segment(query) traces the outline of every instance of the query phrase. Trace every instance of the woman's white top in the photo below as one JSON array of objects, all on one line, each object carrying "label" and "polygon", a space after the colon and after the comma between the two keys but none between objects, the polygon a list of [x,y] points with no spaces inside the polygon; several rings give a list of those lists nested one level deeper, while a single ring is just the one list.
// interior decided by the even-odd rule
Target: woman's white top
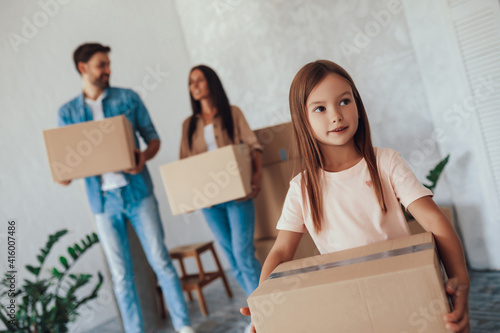
[{"label": "woman's white top", "polygon": [[207,151],[215,150],[219,148],[218,147],[215,139],[213,123],[212,124],[206,125],[204,128],[204,136],[207,148]]}]

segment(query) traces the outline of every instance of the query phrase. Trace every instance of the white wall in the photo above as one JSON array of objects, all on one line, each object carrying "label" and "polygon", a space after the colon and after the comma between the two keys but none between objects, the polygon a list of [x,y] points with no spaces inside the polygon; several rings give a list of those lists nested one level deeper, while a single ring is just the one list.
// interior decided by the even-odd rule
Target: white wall
[{"label": "white wall", "polygon": [[[179,0],[177,4],[188,48],[193,63],[206,63],[216,69],[224,83],[231,102],[240,106],[252,127],[257,128],[289,120],[288,101],[288,91],[293,76],[305,63],[321,58],[330,59],[345,67],[355,80],[364,102],[370,121],[375,144],[396,149],[408,159],[410,153],[434,130],[430,114],[401,3],[393,9],[386,0],[368,1],[252,1],[230,1],[200,2],[196,0]],[[415,171],[422,179],[430,168],[441,158],[439,152],[434,150],[427,160],[413,164]],[[375,30],[373,36],[358,37],[360,31],[377,24],[376,18],[381,10],[390,14],[384,20],[385,27]],[[448,200],[449,193],[446,184],[442,184],[437,196],[444,201]],[[191,10],[195,5],[200,10]]]},{"label": "white wall", "polygon": [[[84,41],[97,41],[111,46],[112,86],[133,87],[141,93],[162,139],[162,148],[157,157],[148,164],[156,186],[155,190],[160,206],[168,246],[211,240],[212,236],[200,214],[172,217],[157,167],[177,159],[181,123],[190,113],[186,76],[192,65],[204,63],[214,68],[221,77],[232,103],[241,106],[252,128],[258,128],[290,120],[287,103],[290,81],[302,64],[321,58],[331,59],[344,66],[352,75],[362,95],[370,119],[375,145],[397,149],[410,162],[420,180],[445,155],[460,148],[451,138],[445,149],[435,146],[422,161],[416,153],[425,149],[424,144],[436,127],[418,60],[420,54],[412,40],[404,7],[387,0],[332,1],[328,0],[262,1],[215,0],[145,1],[118,0],[102,1],[67,1],[45,22],[39,21],[38,32],[22,30],[26,20],[43,19],[41,3],[57,3],[51,0],[36,2],[0,2],[0,52],[2,59],[0,66],[0,108],[2,116],[0,135],[1,158],[0,163],[0,240],[3,245],[7,218],[15,217],[18,221],[18,267],[35,262],[35,255],[50,232],[66,227],[72,232],[56,250],[60,251],[94,227],[81,180],[66,188],[51,183],[41,131],[55,126],[57,108],[80,92],[81,82],[70,57],[75,47]],[[93,310],[86,311],[74,329],[92,327],[117,315],[108,278],[101,298],[92,304]],[[105,262],[101,251],[97,247],[75,268],[82,272],[105,271]],[[446,204],[454,202],[445,178],[436,189],[436,201]],[[13,33],[26,38],[16,51],[9,39]],[[448,169],[459,170],[453,174],[459,178],[461,161],[453,156]],[[468,217],[458,222],[465,227],[480,222]],[[161,72],[156,80],[150,75],[151,70]],[[485,190],[476,187],[477,197]]]},{"label": "white wall", "polygon": [[[497,44],[500,39],[500,6],[497,0],[475,0],[462,2],[451,6],[445,1],[426,2],[425,4],[405,1],[406,14],[418,62],[434,124],[434,131],[426,141],[427,149],[434,149],[439,146],[441,150],[450,153],[452,158],[445,175],[451,190],[451,198],[455,205],[463,238],[469,264],[476,269],[500,269],[500,244],[497,239],[500,232],[500,198],[494,184],[500,180],[495,178],[490,162],[494,157],[488,153],[499,151],[498,141],[489,143],[491,151],[487,151],[486,136],[480,116],[485,104],[492,108],[497,115],[500,107],[500,52],[494,52],[495,44],[487,40],[487,36],[492,36],[492,31],[482,31],[473,41],[474,49],[473,54],[482,54],[478,50],[487,50],[487,55],[472,57],[469,52],[466,59],[460,48],[461,39],[457,37],[457,31],[466,36],[474,35],[470,30],[477,24],[498,27],[491,29],[496,35]],[[491,131],[498,133],[500,128],[498,120],[490,119],[488,125],[495,124]],[[473,17],[484,12],[488,13],[486,19],[480,20]],[[469,71],[465,64],[473,61],[477,67]],[[485,62],[491,59],[497,68],[486,66]],[[466,26],[456,26],[464,20],[468,20]]]},{"label": "white wall", "polygon": [[[40,3],[56,3],[59,11],[51,17],[31,36],[15,50],[8,39],[11,32],[23,36],[24,17],[31,22],[43,12],[38,2],[0,2],[1,56],[0,107],[2,116],[0,142],[2,152],[0,182],[0,233],[6,233],[6,219],[14,216],[18,221],[18,253],[17,260],[19,271],[26,264],[35,264],[37,251],[45,244],[48,234],[65,227],[72,232],[54,249],[53,263],[66,247],[94,228],[82,181],[78,181],[66,188],[51,182],[41,130],[56,127],[56,114],[60,105],[77,95],[81,90],[81,81],[72,61],[72,52],[81,42],[98,41],[112,47],[111,58],[112,66],[111,85],[125,87],[135,87],[142,95],[163,142],[160,153],[149,165],[161,207],[167,244],[173,246],[192,241],[212,239],[208,229],[202,220],[193,221],[187,226],[183,218],[171,218],[158,170],[159,165],[177,159],[181,121],[190,113],[186,86],[189,64],[174,4],[170,1],[69,1],[65,4],[44,0]],[[90,304],[95,310],[83,310],[82,317],[72,331],[92,327],[117,315],[108,275],[101,298]],[[86,272],[106,271],[102,251],[97,246],[75,267],[75,271]],[[4,241],[2,237],[1,271],[5,270]],[[155,82],[149,72],[157,70],[162,73]],[[150,87],[156,84],[156,88],[145,90],[136,87]],[[21,274],[20,278],[28,278],[27,274]]]},{"label": "white wall", "polygon": [[[330,59],[345,67],[357,84],[369,118],[375,145],[394,148],[407,160],[419,179],[427,183],[425,176],[441,159],[450,154],[450,161],[436,190],[434,200],[441,205],[456,204],[457,223],[461,230],[470,265],[478,269],[499,269],[498,244],[494,238],[499,232],[498,216],[499,204],[491,174],[487,166],[477,167],[487,161],[481,132],[474,117],[454,129],[444,122],[443,112],[456,103],[462,103],[470,88],[464,74],[463,58],[459,51],[449,7],[469,7],[461,14],[463,18],[477,7],[491,6],[499,24],[498,2],[494,0],[438,1],[360,0],[355,1],[307,0],[285,1],[228,1],[201,2],[194,0],[176,0],[188,50],[194,63],[205,63],[214,67],[221,76],[232,102],[242,108],[252,127],[257,128],[289,119],[287,107],[288,90],[292,77],[303,64],[319,58]],[[495,75],[493,84],[497,86],[500,79]],[[196,5],[200,10],[191,10]]]}]

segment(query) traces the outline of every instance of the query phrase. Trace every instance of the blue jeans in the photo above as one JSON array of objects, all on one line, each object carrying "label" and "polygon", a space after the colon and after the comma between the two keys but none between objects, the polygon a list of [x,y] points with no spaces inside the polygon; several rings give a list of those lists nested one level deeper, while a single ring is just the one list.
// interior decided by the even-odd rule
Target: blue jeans
[{"label": "blue jeans", "polygon": [[259,262],[255,257],[254,235],[255,219],[254,201],[251,199],[244,201],[230,201],[207,208],[202,209],[205,218],[216,239],[221,246],[225,255],[229,262],[231,269],[233,275],[248,297],[257,288],[261,270],[261,266]]},{"label": "blue jeans", "polygon": [[104,213],[95,215],[96,226],[100,241],[105,253],[112,276],[115,294],[121,314],[125,332],[144,332],[142,316],[135,285],[125,217],[130,221],[141,243],[148,261],[155,272],[164,295],[174,328],[178,330],[182,327],[190,324],[188,310],[184,299],[180,281],[164,242],[164,234],[155,197],[152,195],[136,202],[133,201],[129,187],[125,187],[104,193]]}]

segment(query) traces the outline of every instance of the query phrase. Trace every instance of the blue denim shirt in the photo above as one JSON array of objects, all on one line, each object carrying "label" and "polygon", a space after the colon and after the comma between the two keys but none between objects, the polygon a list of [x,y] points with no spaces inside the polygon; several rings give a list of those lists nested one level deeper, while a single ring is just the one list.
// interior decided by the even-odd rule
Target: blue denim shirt
[{"label": "blue denim shirt", "polygon": [[[150,140],[159,138],[146,108],[142,102],[138,94],[129,89],[115,88],[108,88],[104,91],[103,104],[103,110],[105,118],[121,115],[125,115],[133,127],[136,147],[140,147],[138,142],[137,131],[148,145]],[[59,109],[58,116],[58,126],[63,126],[93,120],[93,115],[91,110],[85,103],[83,93],[65,104]],[[140,200],[152,194],[153,192],[153,186],[150,175],[146,166],[139,174],[135,175],[124,173],[128,182],[128,186],[134,200]],[[103,195],[100,176],[85,177],[86,190],[92,212],[96,214],[104,212]]]}]

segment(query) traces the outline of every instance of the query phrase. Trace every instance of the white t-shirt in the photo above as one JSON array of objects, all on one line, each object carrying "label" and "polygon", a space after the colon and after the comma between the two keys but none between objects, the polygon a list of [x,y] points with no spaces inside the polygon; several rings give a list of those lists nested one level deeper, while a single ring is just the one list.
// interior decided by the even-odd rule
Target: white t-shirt
[{"label": "white t-shirt", "polygon": [[[101,191],[107,191],[115,189],[120,188],[127,185],[128,183],[123,173],[119,172],[109,172],[101,175]],[[85,101],[92,111],[93,115],[93,120],[100,120],[104,119],[104,115],[102,103],[103,98],[105,94],[101,94],[95,101],[85,98]]]},{"label": "white t-shirt", "polygon": [[308,200],[304,200],[301,193],[301,173],[292,179],[285,201],[282,214],[277,224],[277,229],[303,233],[308,231],[321,254],[357,247],[409,235],[409,229],[400,206],[400,202],[406,207],[419,198],[426,196],[432,196],[432,192],[423,186],[415,176],[410,168],[401,157],[399,153],[391,149],[383,149],[379,148],[375,150],[378,169],[381,181],[387,212],[383,214],[377,199],[365,158],[349,169],[338,172],[325,172],[323,192],[323,216],[322,229],[320,233],[315,232],[309,206]]},{"label": "white t-shirt", "polygon": [[207,151],[215,150],[219,148],[218,147],[215,139],[213,123],[212,124],[206,125],[204,128],[204,134],[205,142],[207,147]]}]

